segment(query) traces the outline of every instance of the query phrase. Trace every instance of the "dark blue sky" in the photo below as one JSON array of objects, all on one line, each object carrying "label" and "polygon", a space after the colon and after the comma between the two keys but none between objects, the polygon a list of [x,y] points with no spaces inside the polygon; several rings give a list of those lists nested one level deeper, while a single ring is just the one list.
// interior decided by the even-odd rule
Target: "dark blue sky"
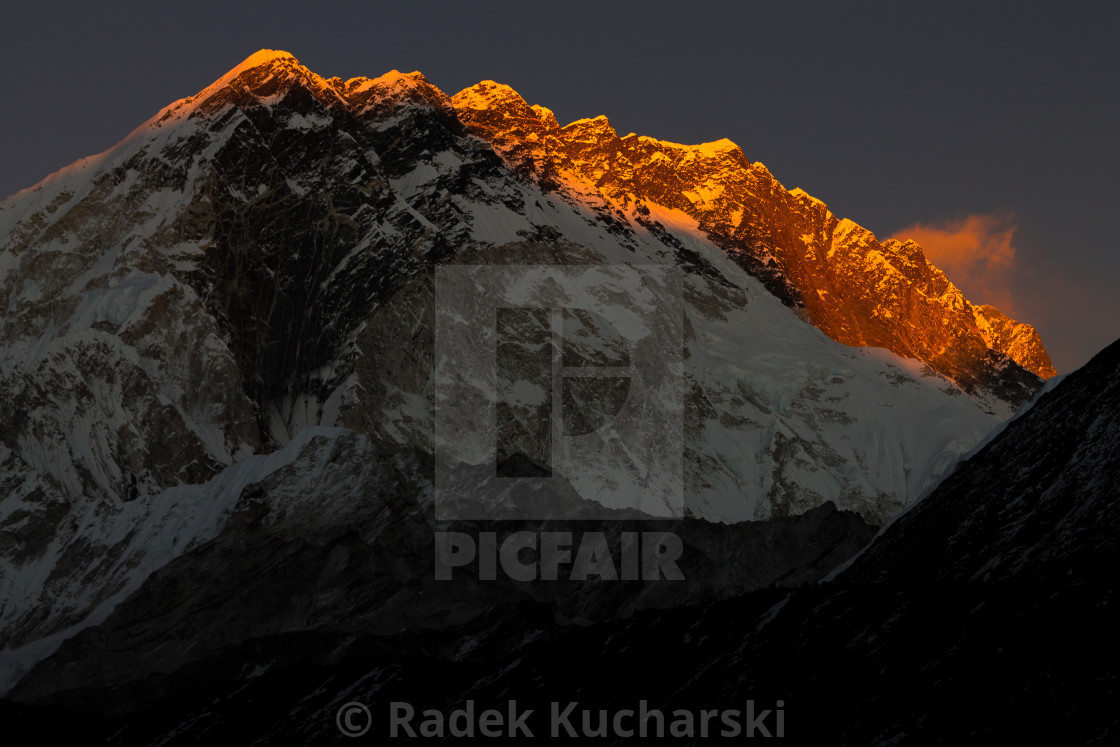
[{"label": "dark blue sky", "polygon": [[6,7],[0,29],[0,62],[6,74],[0,132],[0,195],[11,194],[73,160],[108,148],[169,101],[192,94],[259,48],[286,49],[322,76],[375,76],[391,69],[419,70],[449,94],[485,78],[509,83],[531,102],[553,108],[561,122],[605,113],[618,130],[689,143],[730,137],[790,188],[800,186],[882,237],[919,225],[932,243],[945,236],[944,248],[930,251],[973,301],[994,303],[1038,327],[1060,373],[1069,371],[1120,335],[1120,249],[1114,224],[1120,195],[1120,4],[981,4],[695,3],[289,3],[233,4],[196,2],[169,10],[150,3],[118,3],[108,10],[93,6],[45,3]]}]

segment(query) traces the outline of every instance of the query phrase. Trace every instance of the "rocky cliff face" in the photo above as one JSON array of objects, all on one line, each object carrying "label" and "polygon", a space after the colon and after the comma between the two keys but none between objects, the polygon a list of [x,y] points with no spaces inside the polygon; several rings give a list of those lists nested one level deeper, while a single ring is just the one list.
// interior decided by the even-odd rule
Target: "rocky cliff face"
[{"label": "rocky cliff face", "polygon": [[511,88],[487,81],[456,94],[452,100],[457,114],[471,131],[490,142],[512,167],[547,189],[639,225],[661,220],[684,223],[722,247],[789,306],[802,309],[814,325],[836,340],[852,346],[877,346],[925,362],[975,395],[991,389],[1001,398],[1021,401],[1037,388],[1037,381],[1008,365],[1007,359],[1044,380],[1056,373],[1034,328],[1008,319],[990,307],[973,307],[913,242],[880,241],[870,232],[850,220],[836,218],[823,203],[799,189],[786,190],[761,163],[749,161],[738,146],[727,140],[689,147],[632,134],[620,138],[604,116],[561,126],[549,110],[528,104]]},{"label": "rocky cliff face", "polygon": [[[153,573],[219,537],[254,487],[285,467],[317,456],[316,435],[373,440],[372,452],[432,453],[434,378],[434,268],[450,265],[663,265],[683,274],[684,489],[692,516],[725,523],[801,516],[830,503],[880,525],[935,482],[1041,383],[1004,354],[1037,354],[1031,333],[992,312],[975,312],[911,245],[883,244],[801,193],[787,191],[728,142],[690,148],[635,137],[617,138],[601,118],[559,128],[544,109],[516,109],[509,90],[485,85],[449,98],[415,73],[346,80],[321,78],[284,53],[259,52],[198,94],[166,107],[113,149],[70,166],[0,206],[0,487],[0,679],[0,689],[78,630],[100,624]],[[285,472],[284,491],[330,490],[292,520],[349,519],[322,507],[362,498],[344,485],[298,472]],[[325,455],[321,470],[362,475],[364,450],[342,447]],[[385,511],[430,489],[430,475],[411,473]],[[892,317],[859,305],[885,277]],[[905,318],[926,331],[900,350]],[[887,338],[905,356],[835,342],[883,345]]]}]

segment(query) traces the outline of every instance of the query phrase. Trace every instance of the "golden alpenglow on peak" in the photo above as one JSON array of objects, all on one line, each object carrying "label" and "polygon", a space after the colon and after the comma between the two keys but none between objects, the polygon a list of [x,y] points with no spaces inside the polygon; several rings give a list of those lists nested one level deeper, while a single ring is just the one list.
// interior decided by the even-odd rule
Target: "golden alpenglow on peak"
[{"label": "golden alpenglow on peak", "polygon": [[1004,362],[1023,369],[1019,384],[1033,392],[1030,373],[1046,379],[1055,373],[1038,335],[1030,325],[1012,320],[997,323],[995,314],[975,309],[920,252],[898,253],[853,221],[835,217],[824,203],[800,189],[786,190],[760,162],[749,163],[739,146],[726,138],[690,147],[645,136],[619,138],[603,114],[558,127],[554,117],[540,117],[509,87],[485,81],[451,98],[459,117],[473,133],[487,140],[510,166],[572,200],[617,210],[634,224],[641,221],[639,205],[681,212],[695,222],[697,233],[721,246],[786,304],[803,310],[809,320],[832,338],[848,345],[882,347],[925,363],[971,392],[1002,376]]},{"label": "golden alpenglow on peak", "polygon": [[994,387],[1009,401],[1025,401],[1055,371],[1035,329],[988,306],[973,306],[918,247],[883,241],[852,220],[837,218],[824,203],[799,188],[788,191],[761,162],[751,162],[737,144],[726,138],[696,145],[683,145],[643,135],[619,137],[605,114],[560,125],[550,109],[530,105],[509,85],[486,79],[449,97],[416,72],[391,71],[376,78],[325,79],[304,67],[287,51],[259,50],[198,94],[165,108],[150,125],[159,126],[197,114],[218,114],[230,106],[271,106],[298,89],[306,92],[328,110],[343,109],[365,119],[412,107],[427,107],[454,115],[470,133],[486,141],[515,173],[574,205],[616,216],[628,230],[649,231],[663,217],[672,215],[676,232],[687,222],[693,234],[715,244],[784,303],[835,340],[853,346],[886,348],[897,354],[921,361],[971,393]]}]

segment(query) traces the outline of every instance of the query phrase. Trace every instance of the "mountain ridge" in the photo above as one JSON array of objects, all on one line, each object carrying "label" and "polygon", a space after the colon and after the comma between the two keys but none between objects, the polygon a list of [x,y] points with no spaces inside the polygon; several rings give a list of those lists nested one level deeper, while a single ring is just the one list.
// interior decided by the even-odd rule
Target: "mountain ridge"
[{"label": "mountain ridge", "polygon": [[[832,217],[825,203],[798,188],[786,191],[762,163],[748,161],[741,147],[726,138],[698,145],[682,145],[632,133],[620,138],[604,115],[560,126],[545,108],[530,107],[511,87],[486,81],[452,96],[457,112],[471,130],[488,141],[515,168],[549,187],[626,211],[636,199],[687,214],[700,230],[734,255],[788,305],[805,309],[811,322],[832,338],[853,346],[877,345],[925,362],[971,391],[991,376],[985,348],[1004,354],[1044,380],[1056,374],[1034,327],[1007,318],[992,307],[971,305],[941,271],[931,265],[915,242],[882,241],[854,221]],[[757,193],[764,192],[769,200],[784,192],[788,215],[764,216]],[[939,324],[925,323],[927,317],[951,324],[957,335],[939,335]],[[927,339],[915,339],[908,331],[920,328]],[[760,233],[757,227],[772,224]]]},{"label": "mountain ridge", "polygon": [[[822,201],[797,188],[787,191],[760,162],[749,162],[740,146],[725,138],[698,145],[684,145],[632,133],[620,138],[604,114],[561,125],[547,107],[529,105],[511,86],[486,80],[448,97],[420,73],[392,71],[377,78],[322,78],[282,50],[259,50],[198,93],[170,104],[114,148],[59,171],[57,175],[113,152],[146,128],[227,106],[235,94],[278,95],[293,78],[304,81],[326,107],[341,106],[358,116],[418,99],[457,116],[520,174],[598,210],[608,210],[634,224],[649,218],[649,205],[685,214],[699,232],[722,247],[788,305],[803,310],[811,322],[835,340],[854,346],[879,346],[925,362],[975,395],[986,386],[1000,388],[999,397],[1023,404],[1041,386],[1026,375],[1008,376],[1006,358],[1043,380],[1056,374],[1036,330],[1029,324],[1012,320],[991,306],[970,304],[914,242],[882,241],[850,219],[835,219]],[[689,184],[680,178],[682,161],[710,160],[695,169]],[[759,201],[757,193],[772,201],[784,194],[783,207],[773,215]]]}]

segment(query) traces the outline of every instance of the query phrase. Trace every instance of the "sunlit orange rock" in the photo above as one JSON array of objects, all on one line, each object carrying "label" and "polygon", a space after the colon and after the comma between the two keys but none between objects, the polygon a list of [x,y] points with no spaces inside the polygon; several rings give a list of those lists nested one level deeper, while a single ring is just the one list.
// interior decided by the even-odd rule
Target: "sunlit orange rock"
[{"label": "sunlit orange rock", "polygon": [[549,189],[629,221],[654,227],[667,221],[690,226],[726,250],[786,304],[802,310],[808,320],[835,340],[854,346],[879,346],[924,362],[970,391],[1005,389],[1009,382],[1030,391],[1056,373],[1036,331],[1029,324],[1013,321],[991,306],[973,306],[914,242],[879,241],[873,233],[850,220],[836,218],[824,203],[799,189],[787,190],[762,163],[750,162],[739,147],[727,139],[691,147],[631,134],[620,138],[605,117],[580,120],[562,127],[548,109],[529,105],[510,87],[486,80],[451,97],[457,115],[474,134],[487,140],[512,168]]}]

